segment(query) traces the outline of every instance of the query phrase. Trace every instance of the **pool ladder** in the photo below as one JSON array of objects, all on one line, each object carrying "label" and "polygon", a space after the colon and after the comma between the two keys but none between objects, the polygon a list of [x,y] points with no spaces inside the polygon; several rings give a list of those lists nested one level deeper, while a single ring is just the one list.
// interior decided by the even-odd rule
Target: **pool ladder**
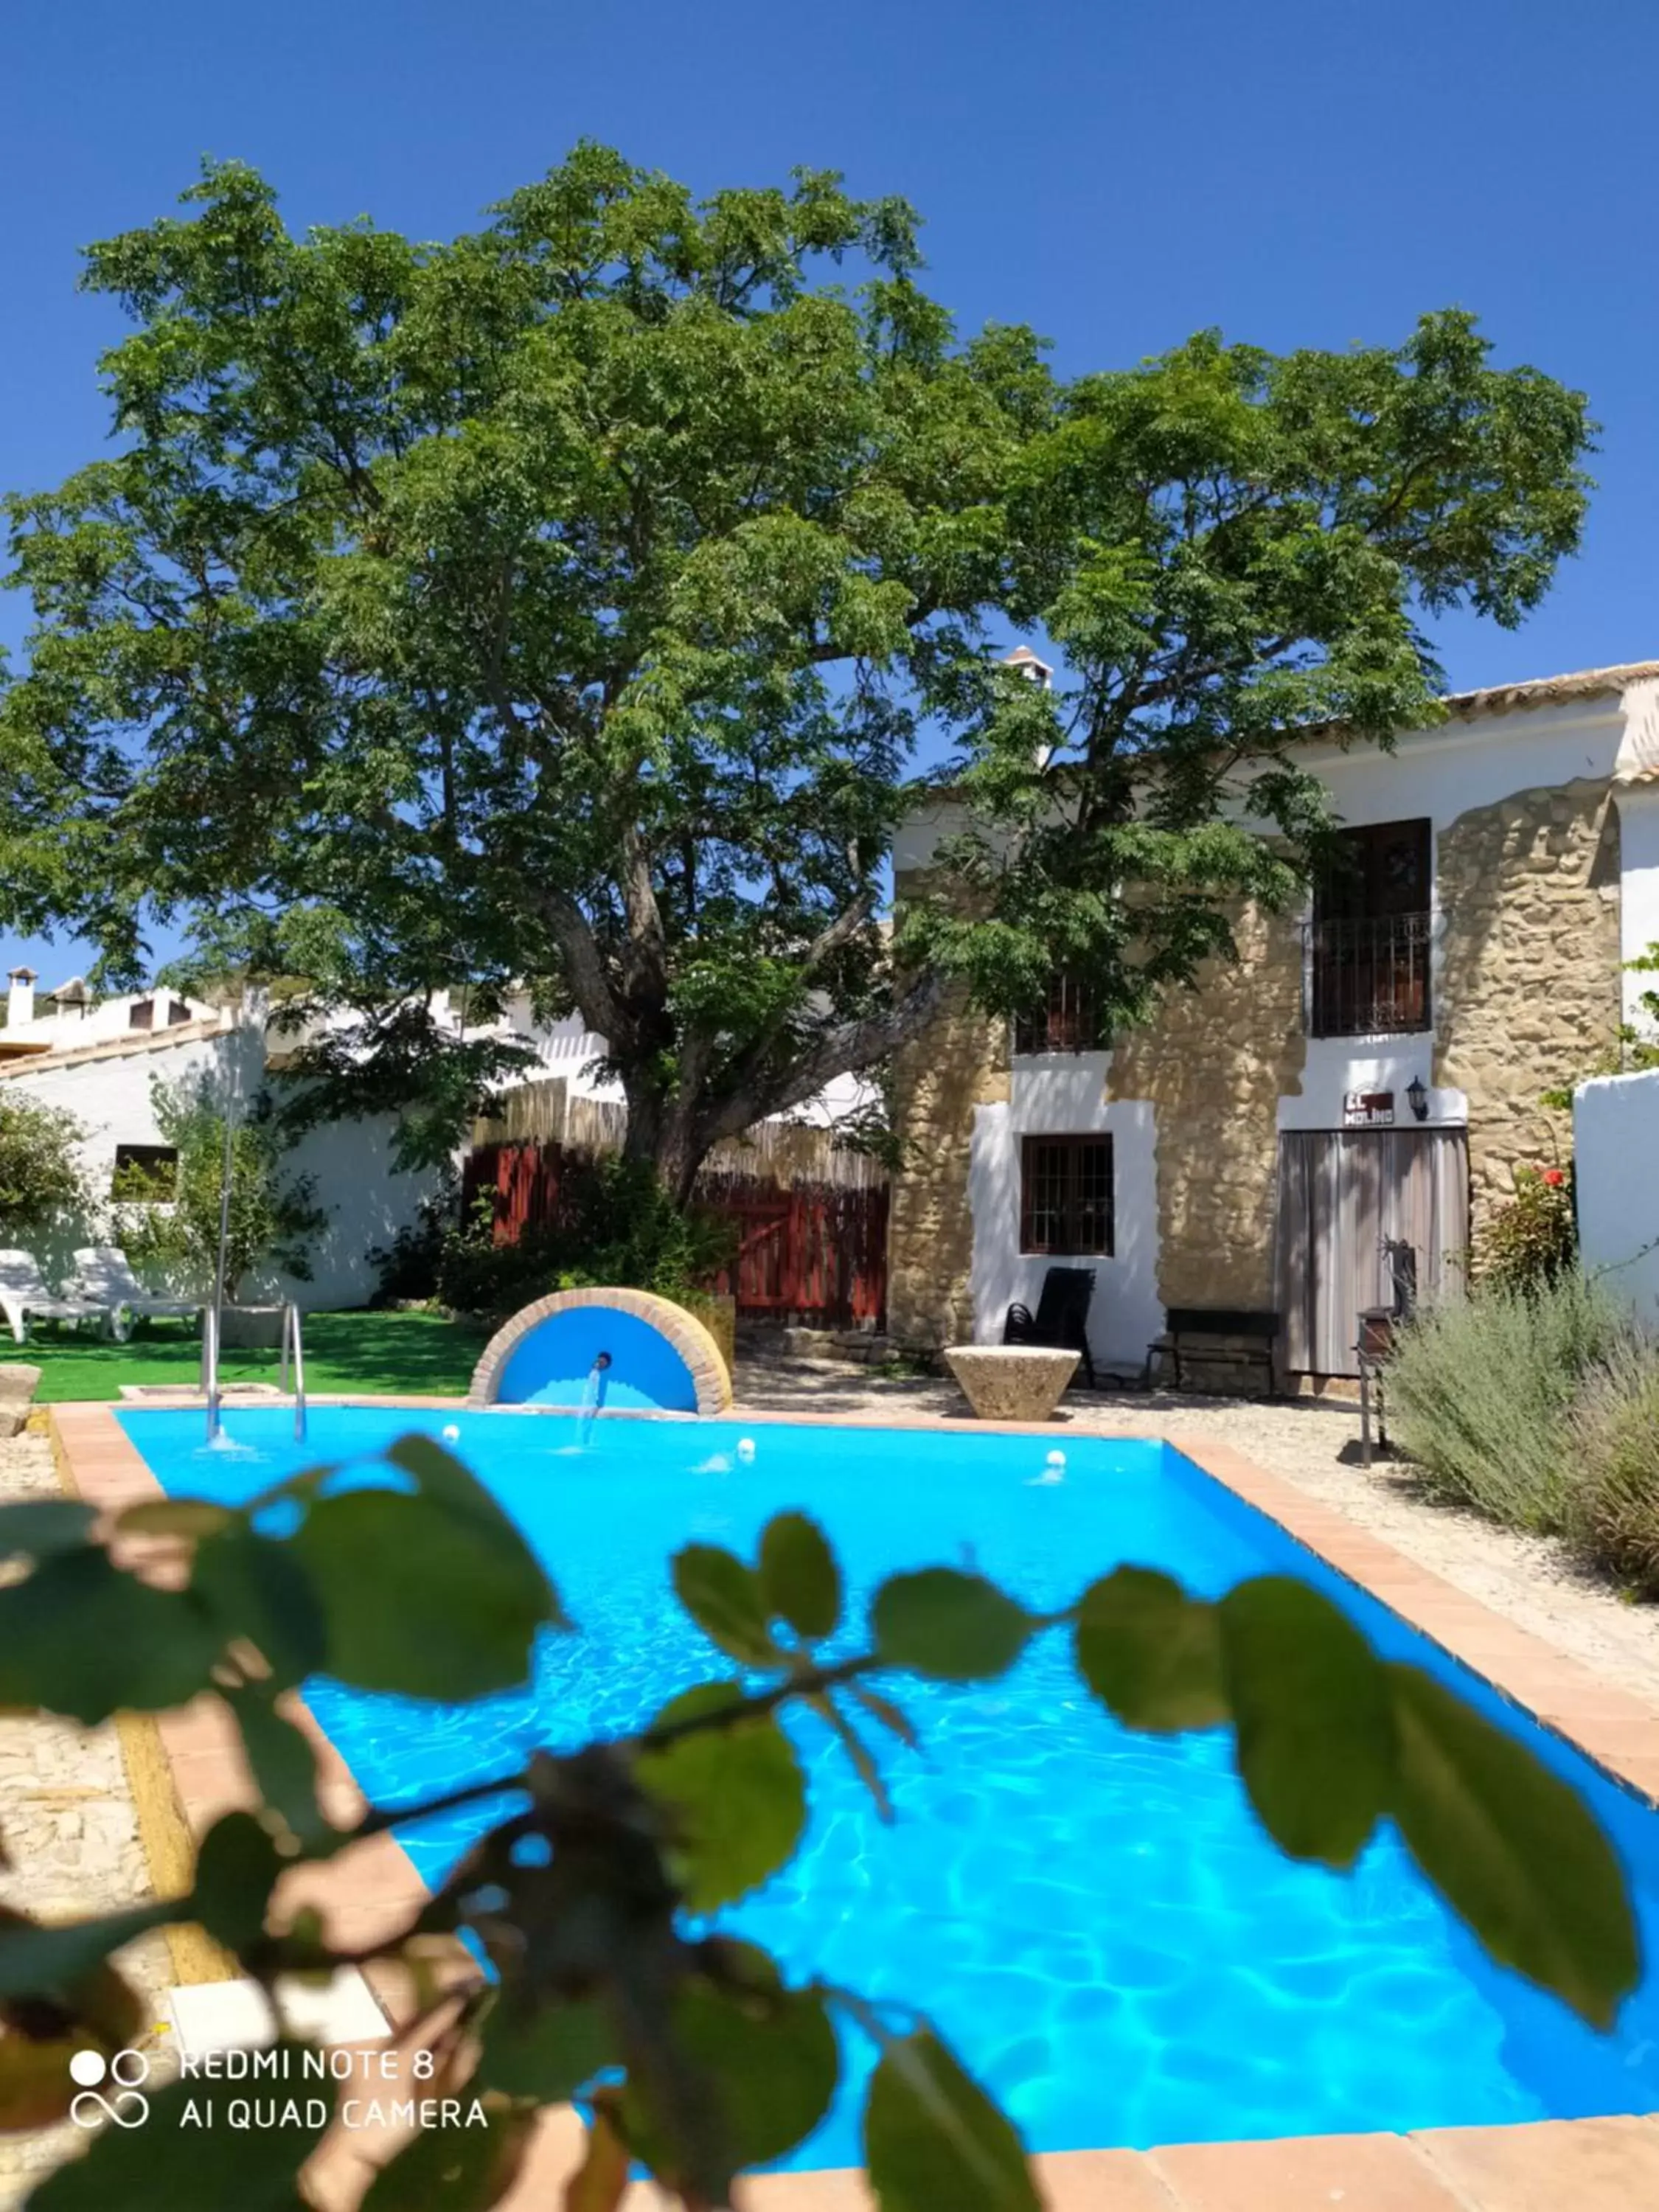
[{"label": "pool ladder", "polygon": [[[295,1442],[306,1441],[307,1420],[301,1319],[297,1304],[290,1301],[283,1307],[280,1376],[282,1390],[287,1395],[292,1372]],[[203,1386],[207,1402],[207,1433],[210,1443],[222,1432],[220,1361],[220,1316],[214,1304],[203,1309]]]}]

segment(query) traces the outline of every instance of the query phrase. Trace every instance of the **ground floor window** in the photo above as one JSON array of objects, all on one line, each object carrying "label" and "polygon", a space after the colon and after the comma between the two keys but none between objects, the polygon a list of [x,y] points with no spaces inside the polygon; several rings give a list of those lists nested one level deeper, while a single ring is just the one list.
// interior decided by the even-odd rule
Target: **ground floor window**
[{"label": "ground floor window", "polygon": [[125,1144],[117,1146],[111,1192],[112,1198],[127,1202],[171,1203],[177,1196],[179,1155],[176,1147],[154,1145]]},{"label": "ground floor window", "polygon": [[1022,1141],[1020,1248],[1024,1253],[1067,1255],[1111,1255],[1114,1249],[1114,1184],[1112,1138],[1109,1135],[1027,1135]]}]

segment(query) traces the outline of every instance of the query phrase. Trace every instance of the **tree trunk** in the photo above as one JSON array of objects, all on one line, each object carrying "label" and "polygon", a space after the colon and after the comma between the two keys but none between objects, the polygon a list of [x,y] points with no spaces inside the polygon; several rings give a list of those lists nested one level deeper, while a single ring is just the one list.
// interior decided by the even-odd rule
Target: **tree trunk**
[{"label": "tree trunk", "polygon": [[676,1207],[684,1209],[708,1146],[706,1139],[699,1142],[692,1103],[679,1098],[665,1098],[653,1085],[631,1083],[624,1074],[623,1086],[628,1117],[622,1158],[633,1164],[650,1167]]}]

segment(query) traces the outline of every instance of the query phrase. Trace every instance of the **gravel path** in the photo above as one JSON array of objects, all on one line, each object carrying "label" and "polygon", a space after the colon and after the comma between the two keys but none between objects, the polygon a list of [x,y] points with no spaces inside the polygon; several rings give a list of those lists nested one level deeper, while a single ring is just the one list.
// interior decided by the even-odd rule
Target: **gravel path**
[{"label": "gravel path", "polygon": [[[1513,1534],[1472,1514],[1433,1504],[1418,1492],[1409,1464],[1379,1461],[1368,1471],[1358,1466],[1358,1407],[1329,1401],[1211,1399],[1159,1391],[1073,1395],[1066,1399],[1067,1425],[1077,1431],[1141,1437],[1212,1434],[1317,1498],[1498,1613],[1571,1655],[1606,1680],[1659,1705],[1659,1605],[1630,1603],[1606,1581],[1587,1571],[1556,1540]],[[954,1382],[888,1378],[828,1364],[744,1363],[740,1355],[738,1386],[740,1406],[801,1415],[961,1414],[966,1405]]]},{"label": "gravel path", "polygon": [[[64,1722],[4,1714],[0,1721],[0,1903],[51,1923],[117,1910],[152,1895],[116,1730],[112,1725],[88,1731]],[[22,2203],[32,2182],[85,2140],[77,2129],[66,2124],[30,2136],[0,2135],[0,2212]],[[27,1434],[0,1442],[0,1501],[62,1495],[47,1438]],[[153,2009],[143,2042],[153,2043],[164,1993],[173,1980],[165,1939],[157,1934],[131,1946],[118,1957],[122,1970]]]}]

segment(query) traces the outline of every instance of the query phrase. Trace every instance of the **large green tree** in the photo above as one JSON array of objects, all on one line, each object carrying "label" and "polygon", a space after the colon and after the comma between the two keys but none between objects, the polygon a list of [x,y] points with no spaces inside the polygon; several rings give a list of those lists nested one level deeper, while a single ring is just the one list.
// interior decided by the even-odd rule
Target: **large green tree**
[{"label": "large green tree", "polygon": [[[682,1194],[708,1146],[914,1037],[951,975],[999,1012],[1031,1003],[1055,961],[1085,969],[1105,1019],[1132,1020],[1227,943],[1230,901],[1289,896],[1321,834],[1321,795],[1285,750],[1314,721],[1376,740],[1431,714],[1438,676],[1421,621],[1460,602],[1512,624],[1536,602],[1581,527],[1588,430],[1583,400],[1531,368],[1495,369],[1468,314],[1427,316],[1401,349],[1272,356],[1206,336],[1139,368],[1064,380],[1027,329],[994,325],[965,340],[920,284],[915,217],[902,203],[850,199],[832,174],[709,199],[589,146],[452,244],[420,244],[362,223],[289,235],[267,185],[244,167],[213,167],[173,218],[91,249],[84,283],[121,302],[135,328],[105,359],[117,445],[57,490],[10,501],[15,574],[38,616],[25,666],[0,697],[0,903],[13,925],[68,924],[99,939],[108,980],[136,975],[155,918],[185,925],[200,963],[306,979],[313,999],[356,1018],[319,1061],[313,1103],[435,1101],[434,1141],[500,1063],[494,1047],[440,1035],[425,1010],[435,986],[464,981],[485,1013],[515,977],[605,1037],[628,1098],[629,1148]],[[971,813],[894,937],[879,928],[887,853],[924,758],[951,755]],[[1001,672],[997,651],[1021,629],[1058,643],[1066,674],[1048,693]]]}]

